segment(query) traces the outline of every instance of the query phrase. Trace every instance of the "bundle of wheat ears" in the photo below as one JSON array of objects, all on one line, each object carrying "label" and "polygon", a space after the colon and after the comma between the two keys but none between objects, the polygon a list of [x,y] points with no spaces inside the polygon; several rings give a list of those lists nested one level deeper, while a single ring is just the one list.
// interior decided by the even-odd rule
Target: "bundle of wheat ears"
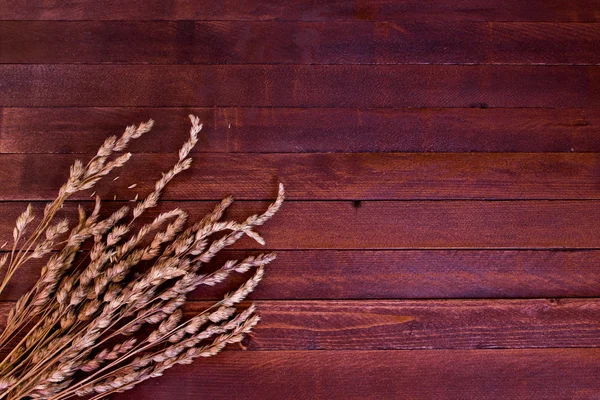
[{"label": "bundle of wheat ears", "polygon": [[[252,229],[265,223],[280,208],[284,197],[282,184],[276,200],[263,214],[250,216],[243,222],[221,221],[224,211],[233,201],[231,197],[225,199],[200,221],[187,224],[188,215],[181,208],[162,213],[146,224],[140,223],[140,217],[148,210],[156,206],[163,189],[175,176],[190,167],[189,151],[195,146],[202,126],[197,117],[191,116],[190,139],[180,149],[178,162],[156,182],[154,190],[142,200],[120,208],[104,219],[100,217],[102,201],[96,196],[95,206],[89,214],[80,205],[78,221],[72,225],[65,219],[54,221],[69,195],[92,188],[113,170],[122,167],[131,158],[131,153],[115,155],[152,128],[153,121],[128,127],[120,138],[109,137],[86,166],[78,160],[71,166],[68,181],[61,187],[55,200],[46,205],[38,221],[30,205],[18,218],[13,233],[12,251],[6,253],[0,261],[4,274],[0,293],[18,269],[27,265],[29,260],[47,257],[39,279],[31,290],[21,297],[9,313],[0,341],[5,356],[0,365],[0,399],[20,399],[25,398],[61,400],[76,396],[98,399],[113,393],[127,390],[147,379],[157,377],[174,365],[191,363],[195,358],[214,356],[230,343],[240,342],[259,321],[253,304],[242,311],[235,308],[256,286],[263,276],[264,266],[276,257],[272,253],[249,257],[240,261],[230,260],[213,272],[203,272],[203,267],[220,251],[245,235],[264,245],[263,239]],[[255,273],[237,289],[193,317],[184,319],[181,308],[190,292],[203,285],[214,285],[224,280],[232,273],[244,273],[252,269]]]}]

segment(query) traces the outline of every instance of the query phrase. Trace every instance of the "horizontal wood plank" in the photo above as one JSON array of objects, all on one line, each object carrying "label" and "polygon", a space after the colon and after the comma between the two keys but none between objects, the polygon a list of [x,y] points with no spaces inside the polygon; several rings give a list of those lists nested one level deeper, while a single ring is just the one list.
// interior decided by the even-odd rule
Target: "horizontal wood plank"
[{"label": "horizontal wood plank", "polygon": [[[596,299],[565,299],[547,301],[543,300],[507,300],[381,301],[334,301],[258,302],[262,323],[256,328],[254,337],[247,338],[245,344],[250,350],[341,350],[439,349],[443,348],[454,349],[543,347],[595,347],[600,345],[600,301]],[[190,317],[207,305],[191,304],[188,310]]]},{"label": "horizontal wood plank", "polygon": [[545,23],[421,22],[234,22],[230,21],[210,22],[178,21],[140,22],[78,22],[0,21],[0,63],[100,63],[185,64],[435,64],[599,64],[598,44],[600,37],[600,24],[580,23]]},{"label": "horizontal wood plank", "polygon": [[492,2],[481,0],[457,0],[438,2],[425,2],[413,0],[399,2],[392,0],[364,1],[340,0],[317,3],[311,0],[296,0],[283,2],[275,0],[260,1],[204,0],[199,1],[187,0],[176,0],[165,2],[161,0],[129,1],[110,0],[99,3],[92,0],[78,0],[58,5],[52,0],[15,0],[4,2],[0,5],[0,18],[6,20],[14,19],[37,20],[188,20],[196,19],[209,20],[297,20],[306,21],[373,20],[377,21],[422,19],[451,21],[458,20],[497,21],[599,21],[599,15],[592,11],[596,4],[593,0],[554,0],[550,2],[542,0],[532,0],[525,3],[515,0]]},{"label": "horizontal wood plank", "polygon": [[134,151],[156,153],[175,153],[188,134],[190,113],[197,114],[205,125],[195,152],[485,152],[600,152],[600,109],[487,109],[475,108],[453,109],[332,109],[312,108],[308,109],[288,108],[96,108],[78,107],[74,108],[0,108],[0,153],[94,153],[106,137],[121,133],[125,126],[154,118],[156,123],[151,133],[133,144]]},{"label": "horizontal wood plank", "polygon": [[[288,201],[276,216],[263,227],[259,228],[270,249],[278,250],[293,249],[522,249],[526,248],[549,249],[563,248],[600,249],[600,208],[597,201],[557,201],[412,201],[404,202],[385,201],[363,202],[300,202]],[[188,210],[192,220],[198,219],[214,207],[214,202],[174,202],[163,203],[140,219],[140,223],[148,221],[160,212],[178,207]],[[27,207],[25,202],[2,202],[0,206],[0,237],[8,239],[12,236],[12,228],[17,217]],[[238,221],[265,209],[267,203],[248,201],[233,204],[229,217]],[[246,238],[238,243],[238,249],[256,249],[262,247]],[[69,203],[60,215],[74,217],[76,213],[75,204]],[[39,217],[44,203],[35,203],[34,210]],[[105,204],[107,212],[122,204]]]},{"label": "horizontal wood plank", "polygon": [[[243,346],[256,351],[328,350],[398,350],[508,348],[595,347],[600,346],[600,299],[535,299],[531,300],[427,300],[409,301],[387,300],[337,301],[256,301],[261,323],[253,330],[254,334],[245,338]],[[213,302],[189,302],[184,307],[184,318],[191,318],[211,306]],[[13,303],[1,303],[2,316],[7,314]],[[3,316],[0,324],[5,324]]]},{"label": "horizontal wood plank", "polygon": [[114,397],[118,399],[193,400],[200,396],[205,400],[220,399],[272,399],[276,398],[361,400],[398,399],[557,399],[593,399],[600,389],[600,381],[597,373],[600,368],[600,349],[541,349],[537,350],[390,351],[311,351],[259,352],[226,352],[216,357],[198,360],[191,365],[175,367],[159,379],[146,382],[134,390]]},{"label": "horizontal wood plank", "polygon": [[0,106],[162,106],[339,107],[550,107],[563,108],[600,106],[600,67],[588,66],[445,66],[423,65],[316,65],[312,66],[286,65],[0,65]]},{"label": "horizontal wood plank", "polygon": [[[251,299],[381,299],[476,298],[517,298],[600,297],[600,252],[596,250],[569,251],[453,250],[390,251],[386,250],[375,251],[363,250],[342,251],[330,250],[305,250],[301,251],[277,251],[277,259],[267,270],[267,276],[251,295]],[[37,280],[45,260],[33,260],[20,269],[0,296],[0,300],[16,300],[28,290]],[[233,287],[242,283],[247,275],[236,275],[229,277],[227,281],[214,287],[203,287],[190,295],[191,300],[216,300]],[[230,250],[218,255],[215,260],[203,267],[208,273],[231,259],[242,259],[257,252],[253,251]]]},{"label": "horizontal wood plank", "polygon": [[[162,198],[172,200],[214,200],[233,194],[240,199],[266,199],[279,181],[287,187],[288,198],[292,200],[341,200],[454,199],[600,199],[599,173],[600,155],[591,153],[554,153],[536,154],[476,153],[416,154],[411,153],[263,154],[199,154],[190,170],[173,181]],[[3,184],[0,200],[45,200],[55,198],[58,188],[67,180],[69,168],[76,158],[71,155],[10,154],[0,156],[0,180]],[[142,196],[152,191],[156,180],[176,162],[177,154],[137,154],[122,170],[115,172],[93,190],[104,198],[128,200],[138,194]],[[89,199],[92,190],[80,193],[74,198]],[[84,161],[90,159],[92,155],[85,155]]]}]

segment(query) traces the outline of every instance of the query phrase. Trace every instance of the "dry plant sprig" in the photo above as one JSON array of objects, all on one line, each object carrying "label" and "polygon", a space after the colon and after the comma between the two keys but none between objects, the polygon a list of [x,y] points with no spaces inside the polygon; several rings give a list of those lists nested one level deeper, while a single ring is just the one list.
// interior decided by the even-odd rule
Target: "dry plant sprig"
[{"label": "dry plant sprig", "polygon": [[[241,261],[229,260],[214,272],[204,272],[204,266],[219,252],[246,236],[264,245],[264,239],[255,231],[278,211],[284,199],[284,190],[281,184],[276,199],[263,214],[252,215],[241,222],[221,221],[225,210],[234,202],[231,197],[226,198],[201,220],[187,226],[189,215],[179,208],[163,212],[144,224],[137,222],[148,210],[157,206],[162,193],[169,182],[191,166],[190,152],[197,143],[202,125],[197,117],[190,115],[191,125],[189,140],[179,150],[177,163],[155,183],[154,190],[132,207],[124,206],[106,217],[101,217],[102,204],[98,195],[90,214],[79,206],[77,223],[62,219],[55,223],[56,215],[71,195],[92,188],[112,171],[125,165],[132,153],[116,154],[125,150],[131,141],[140,137],[151,129],[153,121],[127,127],[121,137],[107,138],[94,157],[86,164],[78,160],[71,166],[68,180],[60,189],[55,200],[46,205],[37,225],[34,209],[30,206],[16,219],[12,250],[0,257],[0,269],[4,269],[4,277],[0,284],[0,293],[16,272],[32,259],[48,257],[36,284],[19,299],[9,313],[6,326],[0,335],[0,346],[7,354],[0,363],[0,398],[9,400],[26,398],[62,400],[76,396],[91,396],[95,399],[126,390],[145,380],[160,376],[173,365],[191,363],[195,358],[215,355],[229,343],[239,342],[259,321],[255,306],[239,311],[236,306],[252,292],[262,278],[265,266],[276,258],[274,253],[251,256]],[[232,273],[245,273],[255,268],[253,276],[218,302],[185,320],[182,309],[189,293],[204,285],[212,286],[223,281]]]}]

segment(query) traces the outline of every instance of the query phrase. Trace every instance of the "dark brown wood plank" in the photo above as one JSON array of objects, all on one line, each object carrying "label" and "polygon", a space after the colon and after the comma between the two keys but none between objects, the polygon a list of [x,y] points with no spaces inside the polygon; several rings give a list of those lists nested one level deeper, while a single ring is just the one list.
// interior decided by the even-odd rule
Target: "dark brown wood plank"
[{"label": "dark brown wood plank", "polygon": [[[595,249],[600,248],[600,208],[597,201],[416,201],[396,202],[392,201],[356,202],[300,202],[288,201],[273,219],[259,229],[271,249],[478,249],[482,248],[501,249],[515,249],[532,248],[547,249],[564,248]],[[213,208],[214,202],[164,202],[159,207],[140,219],[140,223],[155,217],[158,212],[178,207],[189,210],[191,219],[197,219]],[[0,236],[7,239],[12,237],[12,227],[17,217],[26,207],[26,202],[5,202],[0,204]],[[247,201],[234,204],[230,214],[231,219],[241,220],[251,214],[263,211],[267,203]],[[238,249],[255,249],[261,247],[246,238],[238,244]],[[63,215],[74,216],[76,211],[73,203],[66,205]],[[35,211],[39,216],[43,203],[35,203]],[[106,211],[115,210],[115,204],[107,204]]]},{"label": "dark brown wood plank", "polygon": [[167,2],[160,0],[132,1],[126,2],[110,0],[99,3],[92,0],[77,0],[58,5],[53,0],[16,0],[0,3],[0,19],[85,20],[190,20],[194,19],[215,20],[291,20],[314,21],[363,20],[409,20],[417,19],[450,21],[457,20],[498,21],[598,21],[597,4],[592,0],[532,0],[525,3],[515,0],[507,0],[500,2],[493,2],[478,0],[457,0],[438,2],[379,0],[354,1],[350,0],[341,0],[322,2],[307,0],[280,1],[272,0],[257,2],[253,1],[211,0],[194,1],[190,0],[175,0]]},{"label": "dark brown wood plank", "polygon": [[[170,185],[162,198],[172,200],[216,200],[233,193],[239,199],[265,199],[279,181],[287,187],[288,198],[292,200],[341,200],[454,199],[600,199],[599,173],[600,167],[600,155],[593,153],[465,153],[426,154],[420,153],[396,153],[236,154],[216,153],[196,156],[192,167]],[[45,200],[55,198],[58,189],[67,179],[69,167],[74,161],[73,155],[52,154],[0,155],[0,180],[3,184],[0,200]],[[137,154],[122,170],[114,173],[93,190],[104,198],[131,199],[137,194],[141,196],[152,191],[156,180],[176,162],[177,154]],[[73,198],[89,199],[92,189]],[[83,159],[88,160],[92,155],[86,155]]]},{"label": "dark brown wood plank", "polygon": [[[583,251],[521,251],[469,250],[375,251],[363,250],[347,251],[325,250],[306,250],[302,251],[277,251],[278,259],[268,268],[266,277],[250,298],[255,299],[375,299],[486,298],[600,297],[600,252],[595,250]],[[44,260],[33,260],[22,268],[0,296],[0,300],[16,300],[28,290],[38,279]],[[245,276],[233,275],[224,283],[215,287],[205,287],[193,293],[189,298],[195,300],[219,299],[228,289],[244,282]],[[242,259],[257,252],[251,251],[227,250],[204,268],[210,272],[229,259]]]},{"label": "dark brown wood plank", "polygon": [[511,66],[353,65],[305,66],[287,65],[29,65],[1,65],[0,70],[0,106],[243,106],[308,107],[550,107],[564,108],[600,106],[600,67],[585,66]]},{"label": "dark brown wood plank", "polygon": [[[600,347],[600,299],[567,299],[555,300],[535,299],[531,300],[442,300],[398,301],[391,300],[333,301],[260,301],[256,303],[262,322],[255,328],[253,337],[246,338],[244,345],[250,350],[264,351],[317,350],[386,350],[447,349],[577,347]],[[214,303],[202,302],[190,302],[184,306],[185,317],[190,319]],[[14,303],[1,303],[2,316],[6,315]],[[0,323],[5,324],[3,316]]]},{"label": "dark brown wood plank", "polygon": [[543,23],[421,22],[234,22],[230,21],[210,22],[178,21],[140,22],[125,21],[91,22],[0,21],[0,63],[100,63],[185,64],[413,64],[598,64],[600,60],[600,24],[582,23]]},{"label": "dark brown wood plank", "polygon": [[384,399],[558,399],[594,399],[599,391],[600,349],[540,349],[536,350],[397,351],[360,351],[226,352],[216,357],[198,360],[191,365],[175,367],[160,378],[146,382],[134,390],[114,397],[119,399],[192,400],[200,396],[204,399],[303,399],[377,400]]},{"label": "dark brown wood plank", "polygon": [[157,121],[151,133],[133,145],[134,151],[174,153],[185,140],[189,129],[188,114],[195,113],[205,123],[195,152],[475,152],[600,152],[600,109],[486,109],[476,108],[454,109],[371,109],[223,108],[94,108],[79,107],[75,108],[0,108],[0,153],[94,153],[107,136],[121,133],[125,126],[153,118]]},{"label": "dark brown wood plank", "polygon": [[521,24],[501,23],[489,23],[488,32],[490,52],[487,62],[491,63],[528,64],[526,63],[574,64],[573,59],[582,57],[594,64],[598,62],[590,55],[599,51],[598,31],[595,24],[573,24],[525,23]]}]

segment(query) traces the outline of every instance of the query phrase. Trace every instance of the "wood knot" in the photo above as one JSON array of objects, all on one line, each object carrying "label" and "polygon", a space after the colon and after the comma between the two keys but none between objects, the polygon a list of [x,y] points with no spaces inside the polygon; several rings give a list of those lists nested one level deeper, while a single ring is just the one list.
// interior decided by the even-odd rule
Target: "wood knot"
[{"label": "wood knot", "polygon": [[553,298],[548,299],[547,301],[550,305],[555,306],[559,305],[559,299]]}]

